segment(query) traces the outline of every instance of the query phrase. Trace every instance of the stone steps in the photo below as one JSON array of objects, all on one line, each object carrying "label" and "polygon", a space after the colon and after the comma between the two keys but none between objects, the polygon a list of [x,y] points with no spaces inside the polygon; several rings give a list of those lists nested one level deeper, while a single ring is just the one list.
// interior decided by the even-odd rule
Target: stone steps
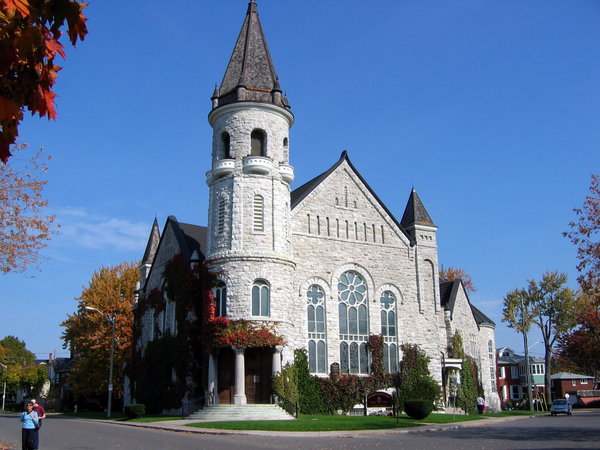
[{"label": "stone steps", "polygon": [[190,415],[187,419],[202,421],[239,421],[262,420],[294,420],[294,417],[290,415],[277,405],[273,404],[248,404],[246,405],[218,405],[208,406]]}]

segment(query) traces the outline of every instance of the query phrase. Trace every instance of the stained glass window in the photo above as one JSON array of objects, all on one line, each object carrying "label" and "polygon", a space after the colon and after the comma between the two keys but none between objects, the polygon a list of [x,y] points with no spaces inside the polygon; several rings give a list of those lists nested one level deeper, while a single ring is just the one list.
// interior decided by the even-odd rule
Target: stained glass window
[{"label": "stained glass window", "polygon": [[347,271],[342,274],[338,281],[338,291],[339,335],[341,341],[340,348],[340,364],[342,373],[369,373],[369,364],[367,346],[369,327],[367,286],[361,275],[353,271]]},{"label": "stained glass window", "polygon": [[308,290],[306,295],[307,301],[308,345],[308,351],[309,371],[312,373],[326,373],[326,356],[325,352],[326,348],[325,342],[326,338],[325,313],[325,294],[322,288],[317,285],[311,285]]}]

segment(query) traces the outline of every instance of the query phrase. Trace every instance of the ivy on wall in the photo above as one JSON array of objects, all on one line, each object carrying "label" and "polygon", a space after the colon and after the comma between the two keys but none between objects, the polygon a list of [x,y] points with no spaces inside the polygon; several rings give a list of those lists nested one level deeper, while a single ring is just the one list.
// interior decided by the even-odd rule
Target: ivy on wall
[{"label": "ivy on wall", "polygon": [[465,353],[462,338],[459,332],[456,332],[452,338],[451,346],[448,349],[449,356],[455,358],[459,358],[463,360],[462,369],[460,372],[460,383],[457,394],[457,406],[461,408],[467,413],[471,414],[476,411],[476,400],[478,395],[483,395],[483,388],[479,382],[478,368],[473,358]]},{"label": "ivy on wall", "polygon": [[156,338],[148,343],[143,354],[138,348],[134,353],[131,370],[136,401],[145,404],[148,412],[156,414],[164,410],[181,408],[185,395],[195,398],[202,396],[203,364],[206,358],[204,351],[206,312],[211,288],[215,285],[215,276],[209,272],[204,264],[189,264],[180,253],[167,263],[163,272],[163,290],[155,288],[146,296],[140,297],[136,311],[136,333],[138,340],[141,323],[146,312],[151,310],[155,316],[165,310],[165,293],[169,300],[175,303],[175,320],[177,324],[177,333],[173,336],[170,331],[161,332],[153,319]]}]

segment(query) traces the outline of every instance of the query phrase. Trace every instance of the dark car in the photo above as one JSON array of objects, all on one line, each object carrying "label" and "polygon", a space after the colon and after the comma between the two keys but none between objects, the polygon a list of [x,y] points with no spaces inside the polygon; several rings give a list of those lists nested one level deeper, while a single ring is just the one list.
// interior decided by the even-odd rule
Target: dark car
[{"label": "dark car", "polygon": [[568,415],[572,415],[572,410],[571,406],[566,399],[556,399],[552,404],[550,410],[551,415],[556,415],[562,413],[564,413]]}]

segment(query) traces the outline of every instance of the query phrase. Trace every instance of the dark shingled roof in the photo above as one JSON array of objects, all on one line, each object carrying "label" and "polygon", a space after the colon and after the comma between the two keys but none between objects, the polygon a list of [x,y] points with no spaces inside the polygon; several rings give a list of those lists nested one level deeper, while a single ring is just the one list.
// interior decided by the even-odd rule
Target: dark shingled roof
[{"label": "dark shingled roof", "polygon": [[238,102],[251,102],[268,103],[289,109],[289,105],[286,98],[281,95],[282,91],[274,67],[259,18],[256,3],[252,0],[248,6],[247,13],[220,87],[214,91],[212,99],[217,100],[215,107]]},{"label": "dark shingled roof", "polygon": [[338,161],[329,169],[306,183],[298,188],[291,192],[291,208],[292,210],[332,173],[345,161],[346,161],[348,165],[380,205],[412,244],[413,242],[405,230],[389,210],[362,176],[356,169],[351,162],[348,156],[347,151],[343,151]]},{"label": "dark shingled roof", "polygon": [[[450,311],[452,316],[459,289],[462,283],[462,279],[456,279],[452,281],[444,282],[439,284],[440,300],[441,306],[446,310]],[[465,290],[466,296],[474,318],[478,326],[484,324],[489,324],[495,327],[495,323],[488,317],[471,303]]]},{"label": "dark shingled roof", "polygon": [[415,189],[413,188],[403,215],[401,221],[401,223],[404,228],[408,228],[414,224],[427,225],[434,225],[432,220],[419,197]]}]

